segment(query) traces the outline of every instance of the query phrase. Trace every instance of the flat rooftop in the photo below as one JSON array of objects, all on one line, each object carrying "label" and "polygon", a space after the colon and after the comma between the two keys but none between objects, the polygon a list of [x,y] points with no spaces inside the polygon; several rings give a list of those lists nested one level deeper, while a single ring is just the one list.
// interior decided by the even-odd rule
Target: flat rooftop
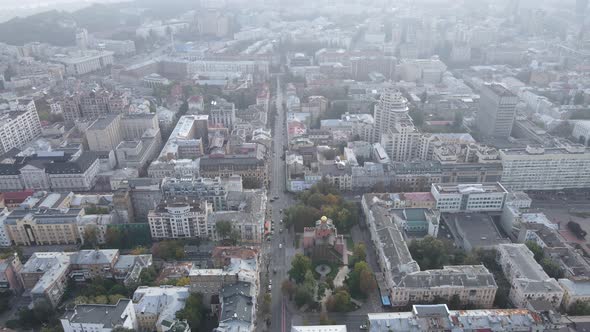
[{"label": "flat rooftop", "polygon": [[116,305],[76,305],[73,310],[67,310],[62,318],[68,320],[72,324],[101,324],[105,328],[113,328],[124,323],[127,317],[123,315],[126,308],[132,301],[128,299],[120,299]]},{"label": "flat rooftop", "polygon": [[473,194],[496,193],[507,193],[507,191],[500,183],[468,184],[446,184],[436,183],[432,185],[438,193],[443,194]]}]

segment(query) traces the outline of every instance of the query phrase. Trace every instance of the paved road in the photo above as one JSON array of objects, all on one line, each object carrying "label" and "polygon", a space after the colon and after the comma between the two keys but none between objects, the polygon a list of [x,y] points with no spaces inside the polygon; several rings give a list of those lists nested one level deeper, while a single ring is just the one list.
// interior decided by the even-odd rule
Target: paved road
[{"label": "paved road", "polygon": [[[281,291],[281,284],[287,277],[287,272],[291,264],[291,260],[295,252],[293,244],[294,238],[292,230],[283,229],[281,221],[283,216],[281,211],[292,205],[293,201],[292,197],[286,193],[285,164],[281,157],[285,146],[287,142],[286,117],[286,111],[283,107],[283,93],[280,82],[281,76],[277,74],[277,94],[276,98],[277,114],[275,125],[273,129],[273,141],[271,167],[271,181],[269,193],[270,198],[279,197],[271,203],[274,233],[270,246],[265,242],[269,257],[269,271],[272,282],[272,289],[271,322],[270,331],[290,331],[291,327],[291,314],[287,308],[286,304]],[[268,289],[268,285],[262,286]]]}]

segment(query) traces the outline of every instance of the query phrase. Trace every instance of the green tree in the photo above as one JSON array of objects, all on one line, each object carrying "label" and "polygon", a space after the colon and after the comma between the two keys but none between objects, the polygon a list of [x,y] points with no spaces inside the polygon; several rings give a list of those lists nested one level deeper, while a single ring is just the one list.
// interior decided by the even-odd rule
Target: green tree
[{"label": "green tree", "polygon": [[355,264],[353,270],[349,274],[348,278],[346,281],[351,293],[354,297],[359,297],[366,298],[370,292],[372,292],[376,287],[376,282],[373,274],[366,261],[361,261],[356,263]]},{"label": "green tree", "polygon": [[366,261],[366,248],[365,243],[361,242],[359,243],[355,243],[353,248],[352,249],[352,256],[350,260],[349,265],[354,267],[354,266],[357,262]]},{"label": "green tree", "polygon": [[574,316],[585,316],[590,315],[590,304],[586,301],[584,301],[576,300],[570,307],[567,311],[568,314]]},{"label": "green tree", "polygon": [[122,248],[124,240],[122,232],[119,228],[115,227],[107,227],[107,229],[105,235],[105,242],[107,247],[112,248]]},{"label": "green tree", "polygon": [[272,297],[270,293],[265,293],[263,299],[261,309],[262,313],[265,314],[265,315],[270,313],[271,305],[272,301]]},{"label": "green tree", "polygon": [[440,240],[430,236],[428,236],[421,240],[414,240],[410,242],[409,249],[412,256],[420,266],[421,270],[439,269],[450,262],[450,254],[452,250],[452,246],[448,242]]},{"label": "green tree", "polygon": [[232,225],[231,221],[223,220],[216,222],[215,227],[215,229],[218,235],[221,239],[225,239],[229,238],[232,232]]},{"label": "green tree", "polygon": [[327,301],[326,306],[328,311],[335,312],[349,312],[352,308],[351,297],[349,293],[346,289],[338,289],[335,294],[332,295]]},{"label": "green tree", "polygon": [[295,294],[294,299],[295,302],[298,307],[302,307],[303,305],[308,304],[308,305],[313,303],[313,295],[305,286],[301,285],[297,286]]},{"label": "green tree", "polygon": [[114,328],[113,327],[112,332],[135,332],[135,330],[134,329],[130,329],[123,327],[119,326]]},{"label": "green tree", "polygon": [[200,326],[203,315],[204,308],[202,299],[203,295],[199,293],[191,293],[187,299],[185,303],[185,307],[176,313],[176,317],[181,320],[187,320],[188,323],[192,330],[198,331]]},{"label": "green tree", "polygon": [[564,276],[564,270],[556,263],[549,258],[547,257],[541,260],[540,264],[549,277],[557,279],[563,278]]},{"label": "green tree", "polygon": [[544,256],[544,252],[542,247],[536,243],[532,241],[528,241],[525,243],[528,248],[534,255],[535,260],[540,263],[543,260]]},{"label": "green tree", "polygon": [[99,230],[97,226],[95,225],[89,225],[84,228],[84,235],[83,233],[84,242],[85,246],[91,248],[97,248],[99,243],[98,239],[99,235]]},{"label": "green tree", "polygon": [[302,283],[305,279],[306,273],[312,269],[312,264],[310,258],[302,254],[296,254],[292,261],[292,266],[288,273],[290,278],[294,280],[297,283]]}]

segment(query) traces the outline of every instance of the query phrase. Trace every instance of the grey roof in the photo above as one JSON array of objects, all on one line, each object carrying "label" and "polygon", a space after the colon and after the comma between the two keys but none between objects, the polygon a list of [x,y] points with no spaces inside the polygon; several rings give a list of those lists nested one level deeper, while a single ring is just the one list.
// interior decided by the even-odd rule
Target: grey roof
[{"label": "grey roof", "polygon": [[49,174],[81,174],[87,171],[94,162],[97,161],[98,157],[95,153],[91,152],[83,152],[76,160],[71,162],[57,163],[52,163],[47,165],[46,172]]},{"label": "grey roof", "polygon": [[250,323],[252,319],[252,315],[253,303],[250,295],[251,291],[251,284],[246,282],[240,282],[223,287],[221,293],[223,299],[222,306],[222,314],[221,312],[220,322],[225,322],[233,320],[241,321]]},{"label": "grey roof", "polygon": [[104,328],[113,328],[124,323],[128,316],[123,316],[124,311],[131,302],[129,299],[120,299],[116,305],[76,305],[74,309],[67,310],[63,316],[63,319],[67,319],[71,324],[102,324]]},{"label": "grey roof", "polygon": [[466,266],[444,266],[443,269],[422,271],[408,274],[402,277],[401,281],[397,285],[398,287],[417,288],[423,289],[437,287],[465,287],[469,288],[478,287],[483,287],[496,288],[497,286],[493,276],[483,265],[470,265]]},{"label": "grey roof", "polygon": [[74,254],[71,259],[71,263],[79,265],[100,264],[113,264],[119,253],[119,249],[103,249],[99,250],[81,250]]},{"label": "grey roof", "polygon": [[512,243],[509,239],[504,238],[500,233],[498,229],[489,215],[481,213],[456,213],[452,214],[445,214],[444,218],[448,225],[457,231],[453,234],[457,236],[457,240],[463,240],[460,244],[467,245],[466,249],[484,248],[493,246],[504,243]]},{"label": "grey roof", "polygon": [[15,225],[17,220],[27,217],[35,219],[38,224],[51,224],[74,223],[78,220],[78,217],[81,213],[82,209],[72,208],[66,209],[17,209],[12,211],[7,217],[5,221],[6,224]]},{"label": "grey roof", "polygon": [[103,130],[109,126],[119,115],[120,114],[109,114],[102,116],[97,119],[88,127],[87,131],[98,130]]}]

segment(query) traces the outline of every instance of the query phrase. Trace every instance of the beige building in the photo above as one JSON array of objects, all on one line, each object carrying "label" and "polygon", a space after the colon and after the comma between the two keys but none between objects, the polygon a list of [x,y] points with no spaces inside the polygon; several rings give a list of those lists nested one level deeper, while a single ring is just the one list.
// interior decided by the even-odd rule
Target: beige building
[{"label": "beige building", "polygon": [[588,303],[590,302],[590,280],[586,279],[579,280],[563,279],[564,278],[557,280],[564,291],[564,294],[562,304],[568,310],[574,303],[578,301]]},{"label": "beige building", "polygon": [[25,245],[23,246],[38,245],[71,244],[77,244],[81,242],[81,236],[79,232],[77,223],[84,213],[84,209],[53,209],[31,210],[17,210],[11,212],[5,221],[6,231],[13,245]]},{"label": "beige building", "polygon": [[497,246],[498,256],[498,261],[501,266],[506,277],[511,285],[509,297],[512,303],[516,306],[521,308],[526,307],[527,303],[532,300],[539,300],[549,302],[553,307],[558,308],[561,304],[564,292],[557,280],[550,278],[540,265],[535,261],[533,253],[523,244],[502,244]]},{"label": "beige building", "polygon": [[459,297],[461,305],[470,305],[479,308],[492,308],[496,292],[498,288],[492,274],[482,265],[471,265],[467,266],[445,266],[439,270],[433,270],[421,271],[408,274],[402,277],[400,281],[391,291],[393,306],[405,306],[410,304],[423,303],[429,303],[439,300],[450,301],[455,297]]},{"label": "beige building", "polygon": [[152,129],[157,129],[159,133],[159,124],[157,115],[154,113],[141,113],[137,114],[126,114],[122,116],[120,124],[121,126],[121,132],[123,140],[136,140],[140,139],[147,130]]},{"label": "beige building", "polygon": [[89,150],[94,151],[110,151],[115,149],[119,143],[123,140],[123,136],[121,132],[121,114],[109,114],[100,117],[93,122],[88,128],[86,132],[86,137],[88,142]]},{"label": "beige building", "polygon": [[148,220],[152,238],[159,239],[192,238],[196,237],[201,238],[208,238],[212,237],[214,230],[213,224],[209,224],[209,214],[213,212],[212,204],[204,200],[200,201],[179,199],[177,200],[163,201],[153,210],[148,213]]}]

